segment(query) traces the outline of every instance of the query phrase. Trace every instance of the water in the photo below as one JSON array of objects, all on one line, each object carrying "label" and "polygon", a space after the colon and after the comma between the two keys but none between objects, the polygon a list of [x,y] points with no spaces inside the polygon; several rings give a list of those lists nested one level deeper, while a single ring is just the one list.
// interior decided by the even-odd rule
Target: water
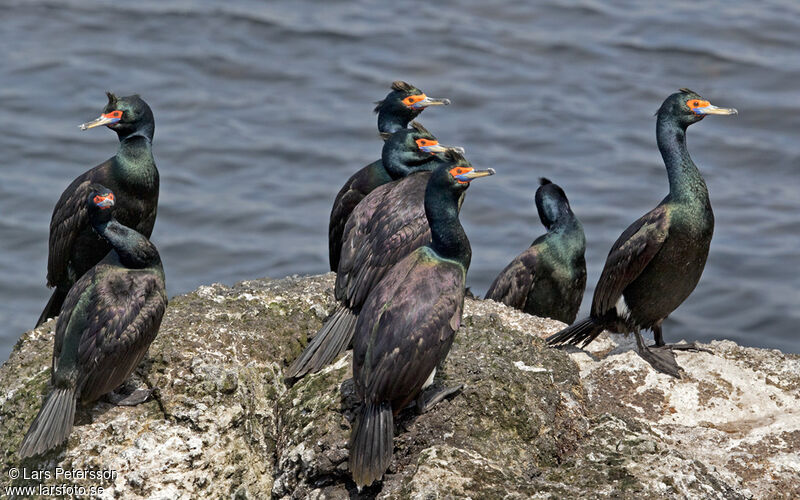
[{"label": "water", "polygon": [[116,135],[104,129],[81,132],[76,125],[96,117],[105,103],[104,91],[141,94],[153,108],[157,122],[154,150],[162,178],[161,202],[153,239],[162,253],[171,296],[204,284],[327,271],[327,218],[336,191],[351,173],[380,155],[372,102],[384,96],[392,79],[406,79],[432,96],[452,98],[451,107],[427,110],[420,119],[444,144],[463,145],[476,168],[495,167],[499,174],[471,188],[461,216],[475,252],[468,282],[475,292],[483,294],[496,274],[543,230],[535,216],[533,196],[540,175],[562,184],[587,231],[589,284],[583,315],[611,244],[627,225],[658,203],[667,191],[666,174],[656,147],[654,113],[664,98],[681,86],[691,88],[718,105],[739,108],[737,117],[710,117],[689,129],[689,148],[708,183],[717,224],[706,271],[696,291],[665,325],[666,340],[728,338],[743,344],[800,352],[798,299],[800,295],[800,143],[795,135],[800,128],[800,4],[790,0],[746,4],[682,2],[643,8],[639,2],[525,2],[503,6],[479,1],[391,4],[371,0],[307,4],[296,2],[103,2],[96,0],[18,0],[2,2],[0,105],[0,359],[5,359],[20,334],[33,325],[48,297],[45,281],[48,225],[54,203],[71,179],[115,153]]}]

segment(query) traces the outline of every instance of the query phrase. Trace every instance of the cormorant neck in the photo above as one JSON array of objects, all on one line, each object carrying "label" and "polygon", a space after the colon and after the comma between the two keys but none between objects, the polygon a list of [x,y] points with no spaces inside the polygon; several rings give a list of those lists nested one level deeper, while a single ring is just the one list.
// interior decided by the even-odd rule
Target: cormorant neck
[{"label": "cormorant neck", "polygon": [[381,110],[378,115],[378,126],[379,132],[392,134],[402,129],[407,128],[408,124],[413,118],[408,116],[400,116],[396,113],[389,111],[385,111]]},{"label": "cormorant neck", "polygon": [[458,217],[461,193],[452,191],[438,192],[429,183],[425,197],[425,212],[431,229],[432,239],[431,248],[443,258],[454,260],[463,265],[466,271],[471,263],[471,246]]},{"label": "cormorant neck", "polygon": [[692,201],[708,199],[708,192],[705,183],[698,169],[690,157],[686,144],[686,126],[677,123],[673,117],[668,115],[659,117],[657,123],[657,138],[658,146],[667,169],[670,188],[670,198],[674,200],[688,200]]},{"label": "cormorant neck", "polygon": [[384,167],[391,178],[395,180],[403,178],[413,173],[421,171],[433,171],[440,163],[439,158],[435,155],[421,156],[415,153],[400,153],[398,154],[389,154],[383,162]]},{"label": "cormorant neck", "polygon": [[554,224],[550,226],[547,233],[549,241],[554,241],[556,246],[559,247],[559,253],[569,260],[574,256],[584,254],[586,245],[585,234],[581,223],[570,209],[569,212],[558,218]]},{"label": "cormorant neck", "polygon": [[126,268],[139,269],[151,266],[160,262],[160,257],[154,245],[143,235],[111,218],[107,221],[92,221],[95,231],[111,245],[118,255],[120,261]]},{"label": "cormorant neck", "polygon": [[120,183],[127,184],[158,185],[158,174],[155,168],[155,163],[152,151],[152,145],[150,139],[143,135],[136,133],[125,138],[120,143],[114,164],[114,169],[117,179]]}]

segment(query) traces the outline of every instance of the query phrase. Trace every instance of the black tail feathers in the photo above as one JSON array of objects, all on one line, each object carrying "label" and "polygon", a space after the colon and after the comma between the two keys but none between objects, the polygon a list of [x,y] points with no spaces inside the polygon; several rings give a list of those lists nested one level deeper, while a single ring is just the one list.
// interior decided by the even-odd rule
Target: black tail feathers
[{"label": "black tail feathers", "polygon": [[352,310],[340,305],[300,355],[285,372],[285,379],[294,379],[301,378],[307,374],[317,372],[331,363],[342,353],[347,350],[352,340],[357,319],[356,315]]},{"label": "black tail feathers", "polygon": [[381,403],[365,403],[362,407],[359,415],[351,432],[349,466],[353,480],[359,488],[370,485],[375,481],[380,480],[391,462],[393,451],[394,426],[392,408],[389,402]]},{"label": "black tail feathers", "polygon": [[552,346],[569,344],[570,345],[576,345],[581,344],[580,347],[585,347],[604,331],[604,326],[598,324],[590,317],[581,320],[576,322],[557,333],[547,338],[547,343]]},{"label": "black tail feathers", "polygon": [[68,291],[61,287],[56,287],[53,292],[48,302],[37,321],[37,322],[34,328],[38,327],[49,319],[59,315],[62,306]]},{"label": "black tail feathers", "polygon": [[20,458],[25,458],[40,454],[58,446],[66,440],[72,430],[76,405],[76,398],[73,388],[54,388],[49,394],[42,407],[23,440],[19,452]]}]

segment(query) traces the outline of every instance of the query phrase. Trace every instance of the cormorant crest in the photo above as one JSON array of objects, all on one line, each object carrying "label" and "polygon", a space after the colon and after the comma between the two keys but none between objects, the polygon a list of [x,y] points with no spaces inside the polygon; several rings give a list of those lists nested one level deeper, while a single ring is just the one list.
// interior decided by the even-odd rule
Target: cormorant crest
[{"label": "cormorant crest", "polygon": [[410,125],[411,127],[412,128],[419,132],[423,134],[430,135],[432,136],[428,130],[423,127],[420,123],[416,121],[412,121]]},{"label": "cormorant crest", "polygon": [[462,154],[458,152],[454,149],[448,149],[446,153],[445,154],[445,158],[455,163],[461,161],[467,161],[463,154]]},{"label": "cormorant crest", "polygon": [[695,92],[687,88],[680,88],[679,91],[681,92],[694,94],[698,95],[700,95]]},{"label": "cormorant crest", "polygon": [[113,93],[109,91],[106,91],[106,94],[108,98],[108,104],[110,105],[116,103],[117,99],[117,96]]},{"label": "cormorant crest", "polygon": [[379,132],[379,135],[383,141],[387,141],[393,134],[388,132]]},{"label": "cormorant crest", "polygon": [[551,182],[549,179],[542,177],[538,180],[540,181],[540,185],[543,186],[548,184],[552,184],[552,180]]},{"label": "cormorant crest", "polygon": [[391,86],[391,90],[397,91],[412,92],[416,90],[414,87],[406,82],[397,80],[393,82]]}]

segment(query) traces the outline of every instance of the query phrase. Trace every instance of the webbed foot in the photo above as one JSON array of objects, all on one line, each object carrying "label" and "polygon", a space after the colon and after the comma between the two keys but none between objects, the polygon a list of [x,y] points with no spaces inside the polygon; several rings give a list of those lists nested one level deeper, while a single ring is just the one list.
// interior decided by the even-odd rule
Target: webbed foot
[{"label": "webbed foot", "polygon": [[446,398],[459,392],[464,388],[464,384],[460,384],[453,387],[447,387],[439,389],[434,388],[421,392],[417,399],[416,404],[417,410],[419,414],[425,413]]},{"label": "webbed foot", "polygon": [[106,395],[106,400],[111,403],[118,406],[135,406],[144,402],[147,401],[152,393],[152,389],[136,389],[129,393],[123,392],[124,387],[120,389],[111,392]]}]

